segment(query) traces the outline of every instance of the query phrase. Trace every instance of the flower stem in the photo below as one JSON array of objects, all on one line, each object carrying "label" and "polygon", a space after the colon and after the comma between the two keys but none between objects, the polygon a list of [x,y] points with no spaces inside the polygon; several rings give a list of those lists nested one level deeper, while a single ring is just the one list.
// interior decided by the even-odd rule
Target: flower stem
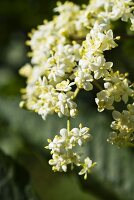
[{"label": "flower stem", "polygon": [[80,90],[81,89],[77,88],[76,89],[74,93],[73,99],[75,99],[78,94]]},{"label": "flower stem", "polygon": [[92,82],[94,86],[100,90],[100,91],[103,90],[103,89],[99,83],[95,80]]},{"label": "flower stem", "polygon": [[69,134],[70,131],[70,118],[68,118],[67,123],[67,130]]}]

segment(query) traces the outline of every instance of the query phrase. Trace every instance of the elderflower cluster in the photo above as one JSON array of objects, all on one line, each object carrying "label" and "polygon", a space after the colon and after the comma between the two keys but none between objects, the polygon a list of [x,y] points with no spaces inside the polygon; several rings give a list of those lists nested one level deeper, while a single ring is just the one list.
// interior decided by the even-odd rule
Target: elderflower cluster
[{"label": "elderflower cluster", "polygon": [[36,94],[41,94],[35,100],[33,104],[31,105],[33,110],[42,116],[43,119],[46,119],[46,117],[48,114],[57,113],[60,118],[63,115],[74,117],[76,115],[77,111],[77,104],[72,100],[74,96],[74,92],[71,92],[71,85],[74,83],[69,84],[69,81],[63,81],[60,83],[56,85],[56,89],[51,85],[49,85],[46,78],[44,76],[42,81],[42,79],[40,79],[36,82],[35,93]]},{"label": "elderflower cluster", "polygon": [[111,110],[115,108],[114,107],[113,103],[116,102],[120,102],[122,99],[124,103],[127,103],[129,98],[130,97],[134,98],[134,91],[133,86],[127,78],[127,74],[120,74],[119,71],[116,71],[115,74],[112,70],[108,77],[105,78],[104,89],[105,90],[101,90],[98,94],[97,92],[97,97],[95,100],[98,106],[98,111],[101,112],[105,109]]},{"label": "elderflower cluster", "polygon": [[60,130],[60,133],[54,137],[53,141],[49,140],[51,139],[48,140],[49,144],[46,148],[51,150],[52,158],[53,159],[49,160],[49,164],[53,166],[52,169],[55,171],[66,172],[67,170],[68,165],[71,165],[71,169],[73,169],[74,165],[78,166],[82,168],[80,172],[79,171],[79,175],[84,175],[85,180],[87,177],[87,175],[90,171],[95,165],[97,163],[92,163],[92,162],[89,157],[87,157],[84,159],[81,158],[81,153],[79,150],[79,146],[81,146],[86,142],[91,139],[91,135],[89,133],[89,128],[85,127],[82,127],[81,123],[79,126],[79,128],[74,128],[71,130],[70,131],[64,128]]},{"label": "elderflower cluster", "polygon": [[110,138],[107,140],[113,144],[118,144],[120,146],[125,146],[134,142],[134,103],[132,104],[128,104],[127,108],[129,109],[127,110],[123,110],[121,114],[119,111],[113,111],[113,118],[116,120],[111,123],[111,127],[114,131],[111,134]]},{"label": "elderflower cluster", "polygon": [[[94,87],[98,87],[100,91],[96,95],[95,101],[98,107],[98,111],[101,112],[106,109],[110,110],[114,110],[117,103],[122,101],[126,104],[134,99],[134,86],[127,77],[127,74],[122,74],[118,71],[114,71],[114,63],[105,59],[105,52],[117,47],[118,46],[117,42],[120,38],[120,36],[114,36],[115,34],[112,29],[113,27],[114,21],[121,20],[130,23],[130,30],[134,31],[134,4],[132,0],[91,0],[88,5],[79,6],[73,3],[68,1],[63,4],[58,1],[57,6],[54,10],[55,15],[51,21],[45,20],[37,29],[33,29],[29,35],[29,39],[27,42],[31,49],[28,55],[31,57],[31,64],[27,64],[20,69],[20,74],[28,79],[26,87],[21,90],[22,94],[22,100],[19,105],[21,106],[38,113],[45,120],[48,115],[56,113],[59,117],[66,116],[70,119],[76,117],[78,113],[78,107],[76,101],[78,93],[83,89],[87,91],[92,91]],[[83,167],[79,174],[85,174],[86,179],[87,174],[94,165],[88,157],[82,160],[81,155],[75,151],[77,146],[81,146],[90,136],[88,134],[88,128],[75,128],[70,131],[62,128],[59,136],[55,136],[54,140],[49,142],[48,149],[50,149],[52,154],[52,159],[50,163],[55,171],[67,171],[67,164],[74,164]],[[109,141],[116,143],[116,138],[119,142],[119,138],[127,143],[134,143],[132,136],[133,129],[128,121],[132,121],[132,112],[130,108],[133,106],[128,105],[129,111],[123,111],[122,114],[116,111],[114,111],[118,117],[113,114],[115,120],[111,126],[114,130],[114,137],[110,137]]]},{"label": "elderflower cluster", "polygon": [[[75,73],[76,78],[75,79],[77,86],[81,88],[83,84],[83,88],[87,90],[89,90],[93,89],[91,82],[95,79],[99,80],[98,79],[106,77],[111,69],[113,65],[113,63],[111,62],[106,62],[106,60],[104,57],[103,52],[117,46],[115,42],[114,41],[113,34],[112,30],[106,30],[105,24],[101,24],[95,23],[94,27],[92,29],[88,35],[87,33],[86,39],[83,43],[83,44],[80,50],[81,55],[81,59],[79,61],[78,68]],[[85,86],[85,84],[88,85],[88,89]],[[84,83],[84,84],[81,83],[85,82]],[[79,83],[78,81],[79,79]]]},{"label": "elderflower cluster", "polygon": [[[90,4],[93,11],[95,11],[98,16],[98,18],[102,18],[106,20],[107,21],[111,20],[114,21],[118,20],[120,17],[122,21],[126,21],[127,22],[130,18],[130,20],[133,19],[133,14],[132,12],[134,8],[133,9],[134,4],[132,0],[91,0],[91,4]],[[132,25],[134,24],[131,21]]]}]

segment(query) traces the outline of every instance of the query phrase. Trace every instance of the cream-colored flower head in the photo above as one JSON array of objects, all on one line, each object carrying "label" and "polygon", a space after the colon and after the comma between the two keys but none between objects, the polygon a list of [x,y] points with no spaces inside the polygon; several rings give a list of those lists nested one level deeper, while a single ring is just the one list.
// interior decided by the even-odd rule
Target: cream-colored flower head
[{"label": "cream-colored flower head", "polygon": [[[106,109],[113,110],[113,114],[114,120],[111,125],[113,131],[108,141],[113,144],[117,144],[121,146],[128,144],[134,145],[134,138],[133,134],[134,128],[134,104],[128,102],[132,102],[134,98],[134,86],[129,80],[126,74],[122,74],[118,71],[114,71],[114,63],[106,59],[105,52],[117,47],[118,45],[116,41],[120,39],[120,36],[115,36],[113,29],[114,21],[119,20],[131,23],[130,30],[134,30],[134,4],[132,0],[91,0],[88,5],[79,6],[71,2],[59,3],[58,1],[57,6],[54,10],[55,14],[51,21],[44,20],[43,24],[39,26],[29,34],[29,39],[27,42],[31,50],[28,55],[31,59],[31,64],[27,64],[19,70],[20,74],[26,78],[27,87],[22,89],[22,100],[20,106],[36,112],[45,120],[48,115],[56,113],[59,117],[66,116],[70,120],[78,115],[78,108],[76,101],[77,96],[81,90],[92,92],[96,86],[98,90],[96,96],[95,101],[98,107],[99,113]],[[80,126],[79,128],[68,129],[61,129],[60,134],[55,136],[52,142],[50,139],[47,148],[51,150],[52,158],[49,162],[54,171],[62,171],[66,172],[69,164],[73,167],[73,164],[82,168],[78,175],[84,175],[85,179],[95,165],[89,157],[82,157],[77,150],[86,142],[90,139],[89,128]],[[114,105],[122,101],[127,106],[127,110],[117,112]]]}]

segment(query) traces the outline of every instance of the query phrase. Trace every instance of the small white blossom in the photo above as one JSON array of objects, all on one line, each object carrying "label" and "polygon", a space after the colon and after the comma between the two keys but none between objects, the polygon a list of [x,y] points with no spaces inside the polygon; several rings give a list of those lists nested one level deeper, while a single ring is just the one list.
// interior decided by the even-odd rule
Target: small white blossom
[{"label": "small white blossom", "polygon": [[105,58],[103,56],[99,56],[95,58],[94,57],[94,62],[89,65],[89,68],[92,69],[90,70],[94,72],[94,78],[96,79],[100,79],[101,77],[105,77],[109,74],[109,70],[110,72],[112,65],[113,67],[113,63],[111,62],[106,62]]},{"label": "small white blossom", "polygon": [[77,113],[77,104],[72,100],[73,94],[74,93],[70,92],[64,93],[62,92],[58,94],[58,100],[56,104],[55,112],[57,112],[60,118],[62,115],[71,116],[71,114],[73,114],[73,118]]},{"label": "small white blossom", "polygon": [[79,175],[83,175],[84,173],[84,179],[87,179],[87,174],[91,172],[91,170],[96,164],[97,163],[92,163],[92,160],[88,157],[84,159],[83,168],[79,173]]},{"label": "small white blossom", "polygon": [[113,96],[109,96],[109,93],[107,91],[103,90],[101,92],[97,93],[97,98],[95,98],[95,101],[98,106],[98,111],[101,112],[105,109],[111,110],[115,108],[113,107],[114,97]]},{"label": "small white blossom", "polygon": [[88,91],[93,89],[93,87],[91,83],[93,80],[93,78],[91,74],[91,71],[87,68],[82,69],[80,66],[77,71],[75,73],[75,82],[78,88],[82,88]]},{"label": "small white blossom", "polygon": [[62,82],[57,84],[56,86],[56,90],[66,92],[71,90],[72,89],[71,86],[72,86],[76,83],[73,82],[69,83],[69,80],[65,81],[66,80],[62,81]]}]

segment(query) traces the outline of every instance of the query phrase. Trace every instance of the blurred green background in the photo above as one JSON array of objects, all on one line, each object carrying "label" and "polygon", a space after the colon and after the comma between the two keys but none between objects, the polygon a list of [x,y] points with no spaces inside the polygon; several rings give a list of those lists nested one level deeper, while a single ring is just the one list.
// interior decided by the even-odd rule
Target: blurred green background
[{"label": "blurred green background", "polygon": [[[18,75],[18,69],[28,61],[27,54],[28,50],[25,44],[27,38],[27,34],[33,28],[42,23],[44,18],[52,19],[52,10],[56,4],[56,0],[0,0],[0,51],[1,49],[0,58],[0,200],[88,200],[134,200],[134,149],[130,148],[120,149],[111,145],[106,142],[110,132],[110,128],[111,116],[109,112],[99,113],[96,110],[96,106],[94,102],[95,93],[87,94],[84,92],[80,93],[78,105],[80,109],[80,113],[77,119],[72,120],[72,126],[77,126],[81,122],[86,126],[91,127],[91,132],[94,137],[93,141],[83,151],[90,155],[92,159],[98,163],[96,168],[93,173],[89,176],[87,181],[83,181],[83,179],[77,175],[78,171],[72,172],[65,174],[53,173],[48,163],[50,157],[49,152],[43,148],[47,143],[47,138],[51,138],[58,132],[60,128],[66,126],[66,119],[60,119],[56,116],[49,116],[45,122],[36,114],[19,108],[20,96],[20,88],[25,87],[25,80]],[[119,47],[106,54],[107,59],[115,62],[115,68],[119,67],[122,72],[128,71],[130,75],[130,80],[133,81],[134,77],[133,67],[134,59],[134,36],[128,29],[128,25],[122,22],[116,22],[114,25],[116,35],[122,35]],[[87,1],[78,0],[74,2],[79,4],[89,2]]]}]

